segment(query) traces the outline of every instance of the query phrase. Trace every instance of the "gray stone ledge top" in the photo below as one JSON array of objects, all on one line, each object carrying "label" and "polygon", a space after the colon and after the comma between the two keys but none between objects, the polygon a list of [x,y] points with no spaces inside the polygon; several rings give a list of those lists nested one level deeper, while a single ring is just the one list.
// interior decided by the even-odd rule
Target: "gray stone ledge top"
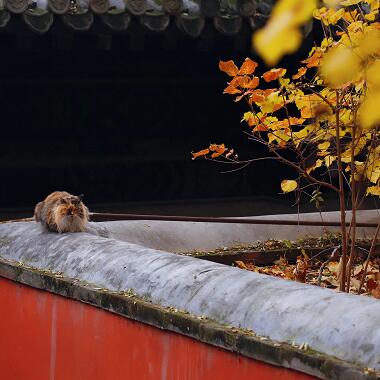
[{"label": "gray stone ledge top", "polygon": [[[203,315],[220,323],[253,330],[257,334],[282,342],[301,344],[306,343],[314,350],[366,367],[380,371],[380,301],[370,298],[338,293],[334,291],[275,278],[193,258],[178,255],[90,233],[58,234],[45,232],[34,222],[0,224],[0,256],[8,260],[19,261],[36,268],[62,272],[65,276],[96,284],[114,291],[134,290],[136,294],[164,307],[170,306],[199,316]],[[93,230],[107,232],[106,223],[97,223]]]}]

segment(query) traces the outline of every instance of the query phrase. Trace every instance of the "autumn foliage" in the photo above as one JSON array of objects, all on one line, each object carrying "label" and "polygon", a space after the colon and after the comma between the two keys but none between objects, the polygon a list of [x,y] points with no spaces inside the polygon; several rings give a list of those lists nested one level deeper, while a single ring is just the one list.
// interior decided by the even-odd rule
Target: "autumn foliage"
[{"label": "autumn foliage", "polygon": [[[292,167],[296,174],[293,178],[279,180],[283,193],[295,191],[306,193],[306,189],[314,189],[310,197],[319,203],[323,201],[320,189],[327,188],[339,194],[342,226],[342,247],[343,267],[346,268],[349,241],[355,241],[355,211],[361,200],[361,193],[358,189],[358,184],[365,189],[365,195],[380,196],[380,24],[377,20],[379,15],[379,1],[369,0],[365,2],[354,0],[339,1],[325,0],[323,7],[317,8],[316,0],[281,0],[276,3],[271,18],[263,29],[254,35],[253,42],[257,51],[268,64],[274,64],[285,54],[294,51],[301,42],[300,27],[312,17],[320,21],[325,38],[290,72],[284,68],[275,68],[264,72],[260,71],[257,63],[248,57],[239,67],[232,60],[219,63],[219,69],[230,77],[224,93],[232,96],[235,102],[245,101],[248,110],[242,115],[242,121],[248,128],[251,139],[267,147],[269,152],[268,159],[275,159]],[[213,144],[208,148],[193,154],[193,158],[200,157],[223,160],[236,164],[241,163],[226,146]],[[350,228],[346,231],[345,203],[347,195],[351,196],[353,215]],[[347,263],[347,277],[344,268],[340,290],[345,290],[346,276],[348,282],[352,263]],[[283,152],[293,152],[293,160]],[[334,171],[338,176],[330,175]]]}]

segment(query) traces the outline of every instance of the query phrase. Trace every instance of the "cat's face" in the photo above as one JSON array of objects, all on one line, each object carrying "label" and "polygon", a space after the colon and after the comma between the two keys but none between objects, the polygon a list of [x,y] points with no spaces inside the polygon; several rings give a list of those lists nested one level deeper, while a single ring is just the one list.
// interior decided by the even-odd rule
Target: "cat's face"
[{"label": "cat's face", "polygon": [[73,218],[77,217],[82,218],[85,216],[84,213],[84,206],[80,198],[75,196],[66,196],[60,198],[56,207],[56,213],[61,217]]},{"label": "cat's face", "polygon": [[54,210],[55,216],[55,222],[59,232],[75,232],[84,231],[88,220],[88,211],[86,207],[82,202],[80,197],[70,195],[62,197],[58,200]]}]

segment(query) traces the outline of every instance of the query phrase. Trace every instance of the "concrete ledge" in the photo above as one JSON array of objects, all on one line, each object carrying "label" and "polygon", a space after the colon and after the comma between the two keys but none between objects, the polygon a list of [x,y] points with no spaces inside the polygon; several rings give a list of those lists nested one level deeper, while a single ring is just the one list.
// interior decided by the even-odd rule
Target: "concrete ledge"
[{"label": "concrete ledge", "polygon": [[[195,250],[205,250],[214,249],[218,247],[249,244],[258,240],[279,239],[295,240],[301,237],[310,236],[320,236],[327,230],[323,227],[305,226],[259,225],[207,223],[198,222],[130,221],[119,221],[115,222],[92,223],[93,232],[105,237],[109,237],[151,248],[173,252],[179,252]],[[339,214],[335,212],[325,212],[322,219],[320,213],[292,214],[259,216],[261,217],[247,217],[253,220],[257,218],[264,219],[320,221],[339,221]],[[367,222],[376,224],[380,217],[380,210],[367,210],[358,212],[357,218],[359,222]],[[357,237],[372,236],[374,228],[357,228]],[[329,232],[339,232],[339,227],[328,227]],[[348,221],[351,213],[347,212]]]},{"label": "concrete ledge", "polygon": [[[113,292],[122,292],[131,289],[140,297],[163,308],[169,307],[188,312],[196,317],[205,316],[220,325],[229,325],[242,329],[248,329],[260,336],[265,336],[275,341],[302,345],[306,343],[312,350],[343,360],[350,368],[369,367],[380,371],[380,325],[377,320],[380,313],[380,301],[368,298],[350,295],[266,276],[192,258],[185,257],[87,233],[61,235],[43,232],[36,223],[0,224],[0,256],[11,261],[20,261],[35,268],[60,272],[66,277],[90,283]],[[297,359],[288,366],[301,370],[307,364]],[[330,378],[319,365],[316,376]],[[96,227],[108,232],[106,226],[99,222]],[[43,283],[40,288],[55,289]],[[341,377],[333,377],[348,379],[348,375]],[[244,353],[243,345],[239,352]]]},{"label": "concrete ledge", "polygon": [[288,344],[275,342],[267,338],[258,336],[251,331],[223,325],[203,317],[198,317],[182,311],[153,304],[134,295],[132,291],[124,292],[113,292],[73,279],[64,278],[60,274],[37,270],[22,264],[0,259],[0,276],[32,287],[86,303],[139,322],[194,338],[199,341],[234,352],[273,365],[300,371],[322,379],[362,380],[379,378],[376,373],[368,371],[360,367],[329,356],[324,355],[310,349],[304,350]]}]

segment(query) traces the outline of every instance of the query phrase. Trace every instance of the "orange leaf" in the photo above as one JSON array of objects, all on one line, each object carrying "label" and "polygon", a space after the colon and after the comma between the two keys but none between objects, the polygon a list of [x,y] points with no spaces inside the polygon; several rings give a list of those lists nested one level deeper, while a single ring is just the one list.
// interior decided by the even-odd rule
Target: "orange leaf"
[{"label": "orange leaf", "polygon": [[261,123],[262,124],[260,124],[253,129],[253,131],[259,131],[257,132],[264,131],[264,132],[268,131],[268,129],[265,125]]},{"label": "orange leaf", "polygon": [[249,82],[244,83],[244,85],[241,85],[241,87],[251,89],[253,89],[257,87],[259,83],[259,78],[257,77],[253,77],[253,78],[248,81]]},{"label": "orange leaf", "polygon": [[276,69],[271,69],[271,70],[264,73],[262,77],[263,77],[266,82],[272,81],[277,79],[285,75],[286,71],[286,69],[280,68]]},{"label": "orange leaf", "polygon": [[314,116],[312,110],[310,106],[306,106],[301,109],[301,117],[305,119],[309,118],[313,118]]},{"label": "orange leaf", "polygon": [[[236,79],[239,86],[243,88],[245,88],[245,86],[249,83],[250,79],[250,77],[246,75],[242,76],[240,76],[233,78]],[[235,81],[234,82],[235,84]]]},{"label": "orange leaf", "polygon": [[307,259],[306,259],[301,256],[300,255],[297,259],[296,265],[293,274],[294,272],[294,274],[296,281],[304,283],[306,282],[306,278],[308,267],[308,263]]},{"label": "orange leaf", "polygon": [[312,56],[300,62],[305,63],[308,68],[319,66],[320,61],[323,55],[322,51],[316,50]]},{"label": "orange leaf", "polygon": [[271,94],[277,90],[275,89],[268,89],[264,90],[263,94],[265,98],[269,96]]},{"label": "orange leaf", "polygon": [[307,68],[306,67],[303,67],[299,68],[297,73],[291,77],[295,80],[300,78],[307,72]]},{"label": "orange leaf", "polygon": [[303,123],[304,121],[304,119],[303,118],[289,117],[289,121],[290,125],[299,125]]},{"label": "orange leaf", "polygon": [[224,72],[228,74],[229,76],[233,77],[237,75],[239,70],[238,69],[234,62],[231,60],[225,62],[224,61],[220,61],[219,64],[219,69]]},{"label": "orange leaf", "polygon": [[256,90],[252,92],[250,96],[250,103],[255,102],[261,103],[265,101],[265,96],[264,98],[263,91],[261,90]]},{"label": "orange leaf", "polygon": [[240,69],[238,73],[240,75],[249,75],[253,73],[258,65],[257,63],[249,58],[246,58]]},{"label": "orange leaf", "polygon": [[209,149],[204,149],[195,153],[192,153],[193,157],[192,156],[192,160],[196,159],[196,158],[201,156],[205,156],[209,153]]},{"label": "orange leaf", "polygon": [[224,152],[228,150],[225,146],[224,144],[219,144],[221,145],[216,144],[212,144],[209,146],[209,150],[214,152],[211,156],[211,158],[216,158],[223,154]]},{"label": "orange leaf", "polygon": [[236,94],[240,94],[241,92],[242,91],[238,89],[234,86],[230,84],[231,85],[229,85],[224,89],[223,94],[229,94],[233,95]]},{"label": "orange leaf", "polygon": [[221,145],[215,144],[210,144],[209,149],[211,151],[218,152],[216,151],[226,150],[225,145],[226,144],[219,144]]}]

